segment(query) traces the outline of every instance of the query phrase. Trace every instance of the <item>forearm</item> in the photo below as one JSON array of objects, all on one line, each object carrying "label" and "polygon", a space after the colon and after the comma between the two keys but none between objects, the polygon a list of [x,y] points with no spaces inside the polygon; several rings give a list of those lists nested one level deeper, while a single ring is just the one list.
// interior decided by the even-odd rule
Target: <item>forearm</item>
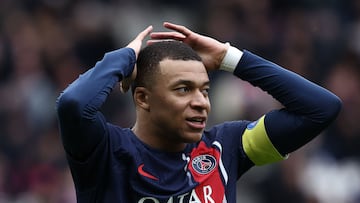
[{"label": "forearm", "polygon": [[101,140],[106,131],[106,122],[99,110],[114,87],[121,79],[131,74],[135,63],[135,55],[133,49],[121,49],[106,54],[102,60],[98,62],[95,66],[82,75],[69,86],[63,92],[59,97],[57,101],[57,111],[61,134],[64,146],[67,152],[75,156],[83,157],[89,154]]},{"label": "forearm", "polygon": [[339,108],[327,108],[327,106],[337,106],[339,99],[333,94],[327,90],[294,73],[249,52],[245,51],[243,56],[238,64],[234,74],[267,92],[284,105],[288,111],[308,117],[316,121],[325,121],[329,115],[319,115],[315,112],[321,113],[331,114],[332,111],[337,112]]},{"label": "forearm", "polygon": [[266,131],[274,146],[283,154],[291,152],[305,144],[321,132],[337,115],[340,109],[341,103],[338,97],[321,87],[307,80],[300,76],[249,52],[245,50],[234,72],[235,75],[244,80],[245,80],[267,92],[284,105],[285,109],[273,111],[266,115],[265,120]]}]

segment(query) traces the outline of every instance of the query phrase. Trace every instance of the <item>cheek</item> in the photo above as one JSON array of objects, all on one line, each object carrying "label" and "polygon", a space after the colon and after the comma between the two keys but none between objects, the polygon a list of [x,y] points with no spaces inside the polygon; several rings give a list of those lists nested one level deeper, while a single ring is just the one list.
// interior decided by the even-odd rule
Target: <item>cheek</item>
[{"label": "cheek", "polygon": [[208,113],[211,111],[211,105],[210,98],[208,98],[208,109],[207,107]]},{"label": "cheek", "polygon": [[177,101],[172,101],[174,102],[165,103],[161,106],[159,107],[165,111],[167,111],[170,116],[174,118],[174,119],[179,117],[183,115],[185,110],[186,109],[184,104],[180,103]]},{"label": "cheek", "polygon": [[156,101],[157,102],[152,104],[153,110],[162,115],[162,116],[173,117],[177,117],[183,113],[185,109],[186,104],[184,104],[178,99],[172,99],[168,97],[169,98],[160,98]]},{"label": "cheek", "polygon": [[184,123],[183,121],[184,119],[184,109],[180,108],[176,105],[173,103],[158,103],[162,105],[157,105],[156,109],[154,108],[152,113],[153,117],[152,120],[158,124],[163,130],[172,132],[181,129]]}]

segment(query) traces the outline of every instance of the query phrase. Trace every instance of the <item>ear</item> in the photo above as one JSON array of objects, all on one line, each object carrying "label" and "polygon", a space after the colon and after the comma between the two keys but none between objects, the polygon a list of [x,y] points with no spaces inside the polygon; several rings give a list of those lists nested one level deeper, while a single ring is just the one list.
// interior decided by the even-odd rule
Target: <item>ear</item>
[{"label": "ear", "polygon": [[150,110],[149,99],[149,94],[150,92],[144,87],[136,87],[134,91],[133,97],[136,107],[138,107],[145,110],[145,111],[149,111]]}]

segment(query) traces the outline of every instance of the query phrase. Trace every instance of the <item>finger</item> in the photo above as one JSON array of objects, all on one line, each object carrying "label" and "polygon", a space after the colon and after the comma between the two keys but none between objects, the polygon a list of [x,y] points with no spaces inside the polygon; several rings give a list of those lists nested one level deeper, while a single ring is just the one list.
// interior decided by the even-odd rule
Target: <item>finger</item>
[{"label": "finger", "polygon": [[121,94],[122,93],[126,93],[128,91],[129,87],[129,85],[124,81],[122,81],[118,84],[121,86],[119,86]]},{"label": "finger", "polygon": [[186,36],[188,36],[192,34],[193,32],[184,26],[175,24],[173,23],[168,22],[164,22],[163,25],[165,28],[173,30],[181,33]]},{"label": "finger", "polygon": [[147,40],[146,44],[149,45],[159,42],[163,41],[165,40],[160,40],[150,39],[152,40]]},{"label": "finger", "polygon": [[154,32],[150,34],[150,37],[153,39],[171,39],[180,41],[185,39],[187,37],[181,33],[177,32]]},{"label": "finger", "polygon": [[146,28],[146,29],[139,33],[137,37],[135,38],[138,39],[142,41],[146,36],[150,34],[153,29],[153,25],[152,27],[151,25]]},{"label": "finger", "polygon": [[168,41],[177,41],[179,40],[167,39],[149,39],[151,40],[147,40],[146,44],[149,45],[159,42]]},{"label": "finger", "polygon": [[132,82],[132,78],[128,77],[129,78],[124,78],[120,83],[120,90],[122,93],[126,93],[130,88]]}]

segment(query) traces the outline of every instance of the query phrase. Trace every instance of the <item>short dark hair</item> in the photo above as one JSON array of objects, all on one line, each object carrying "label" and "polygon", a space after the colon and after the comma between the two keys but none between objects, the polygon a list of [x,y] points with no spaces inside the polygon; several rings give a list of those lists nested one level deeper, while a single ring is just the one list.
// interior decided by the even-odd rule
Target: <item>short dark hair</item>
[{"label": "short dark hair", "polygon": [[177,41],[160,41],[147,46],[140,51],[137,60],[137,75],[132,86],[133,94],[136,87],[145,87],[149,88],[151,83],[153,84],[155,76],[159,71],[158,67],[160,62],[165,59],[176,60],[192,60],[201,61],[201,57],[188,45],[184,43]]}]

